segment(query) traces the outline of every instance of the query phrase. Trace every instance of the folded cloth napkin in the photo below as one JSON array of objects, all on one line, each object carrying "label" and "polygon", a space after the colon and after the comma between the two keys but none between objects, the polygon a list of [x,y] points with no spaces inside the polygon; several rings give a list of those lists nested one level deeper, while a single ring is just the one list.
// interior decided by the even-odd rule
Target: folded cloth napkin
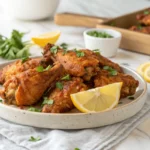
[{"label": "folded cloth napkin", "polygon": [[[147,100],[144,106],[141,111],[134,116],[126,120],[119,123],[103,127],[91,129],[77,130],[53,130],[37,128],[26,126],[18,125],[7,121],[2,119],[0,119],[0,139],[2,143],[3,147],[0,146],[0,150],[27,150],[42,150],[40,149],[47,150],[75,150],[73,149],[78,148],[81,150],[111,150],[113,146],[114,146],[127,137],[131,132],[134,129],[150,115],[150,100]],[[41,139],[40,141],[34,142],[29,141],[29,140],[31,136],[36,137],[40,137]],[[5,140],[3,139],[6,138]]]}]

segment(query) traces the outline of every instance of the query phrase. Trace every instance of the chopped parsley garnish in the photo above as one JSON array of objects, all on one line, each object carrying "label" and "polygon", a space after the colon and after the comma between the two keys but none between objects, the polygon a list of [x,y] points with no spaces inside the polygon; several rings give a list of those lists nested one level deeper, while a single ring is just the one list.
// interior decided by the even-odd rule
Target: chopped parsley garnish
[{"label": "chopped parsley garnish", "polygon": [[74,150],[81,150],[79,148],[75,148]]},{"label": "chopped parsley garnish", "polygon": [[47,105],[51,105],[55,102],[51,99],[48,99],[48,97],[44,97],[44,101],[43,101],[42,105],[49,104]]},{"label": "chopped parsley garnish", "polygon": [[36,69],[37,72],[42,72],[47,71],[52,67],[50,65],[48,66],[44,69],[43,66],[38,66]]},{"label": "chopped parsley garnish", "polygon": [[29,141],[33,142],[37,142],[38,141],[42,139],[40,137],[34,138],[36,137],[31,136],[29,140]]},{"label": "chopped parsley garnish", "polygon": [[2,103],[4,101],[0,99],[0,103]]},{"label": "chopped parsley garnish", "polygon": [[63,89],[63,84],[60,82],[56,82],[56,87],[61,90]]},{"label": "chopped parsley garnish", "polygon": [[58,51],[58,46],[54,45],[56,46],[52,46],[54,47],[50,48],[50,51],[54,54],[56,54]]},{"label": "chopped parsley garnish", "polygon": [[69,74],[67,74],[67,75],[61,78],[61,80],[70,80],[71,78]]},{"label": "chopped parsley garnish", "polygon": [[41,112],[41,109],[39,108],[31,107],[27,109],[27,110],[35,112]]},{"label": "chopped parsley garnish", "polygon": [[76,49],[75,47],[74,52],[75,52],[77,57],[81,57],[85,56],[84,52],[81,51]]},{"label": "chopped parsley garnish", "polygon": [[115,24],[116,23],[112,22],[111,21],[110,26],[115,26]]},{"label": "chopped parsley garnish", "polygon": [[65,50],[69,49],[68,48],[68,44],[64,43],[63,43],[59,46],[61,47]]},{"label": "chopped parsley garnish", "polygon": [[129,96],[128,99],[130,100],[134,100],[135,99],[134,96]]},{"label": "chopped parsley garnish", "polygon": [[23,57],[22,59],[22,63],[26,62],[29,58],[28,55],[27,57]]},{"label": "chopped parsley garnish", "polygon": [[150,14],[150,11],[146,10],[144,11],[144,15],[146,15]]},{"label": "chopped parsley garnish", "polygon": [[103,38],[113,38],[113,36],[105,32],[94,31],[90,31],[88,32],[87,33],[87,34],[94,37]]},{"label": "chopped parsley garnish", "polygon": [[93,53],[100,54],[100,50],[99,49],[95,49],[91,51],[95,52]]},{"label": "chopped parsley garnish", "polygon": [[109,66],[104,66],[103,69],[108,71],[109,73],[109,75],[114,76],[118,74],[116,70]]},{"label": "chopped parsley garnish", "polygon": [[63,54],[64,56],[67,52],[67,49],[64,49]]},{"label": "chopped parsley garnish", "polygon": [[140,31],[143,27],[141,25],[138,25],[137,27]]}]

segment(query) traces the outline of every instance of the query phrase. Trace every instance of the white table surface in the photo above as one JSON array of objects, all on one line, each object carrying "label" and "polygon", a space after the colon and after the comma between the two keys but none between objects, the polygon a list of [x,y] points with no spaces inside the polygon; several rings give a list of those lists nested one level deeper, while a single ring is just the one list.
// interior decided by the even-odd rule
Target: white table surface
[{"label": "white table surface", "polygon": [[[51,20],[40,21],[32,22],[27,22],[15,20],[12,20],[6,17],[2,14],[0,14],[0,20],[1,18],[0,25],[0,34],[7,35],[5,36],[9,35],[12,29],[16,29],[21,31],[25,31],[29,32],[27,36],[26,35],[26,39],[30,39],[30,37],[37,35],[41,33],[48,32],[54,30],[60,30],[62,34],[58,42],[59,43],[65,42],[71,44],[76,45],[79,47],[84,47],[84,43],[82,34],[83,32],[86,28],[74,27],[64,27],[55,25],[53,21]],[[128,138],[123,141],[112,150],[150,150],[150,117],[146,120],[140,125],[130,134]],[[111,60],[120,63],[128,63],[132,68],[136,69],[138,65],[147,61],[150,61],[150,56],[131,52],[119,49],[117,56]],[[40,55],[41,51],[36,47],[32,48],[32,55]],[[0,63],[4,63],[4,60],[0,59]],[[149,89],[149,98],[150,96],[150,87]]]}]

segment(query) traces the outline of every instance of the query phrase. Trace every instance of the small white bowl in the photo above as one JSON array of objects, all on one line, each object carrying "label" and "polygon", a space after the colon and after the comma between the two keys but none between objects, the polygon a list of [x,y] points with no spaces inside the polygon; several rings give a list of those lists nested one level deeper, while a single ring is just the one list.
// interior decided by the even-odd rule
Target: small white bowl
[{"label": "small white bowl", "polygon": [[[98,49],[99,49],[101,54],[106,57],[112,57],[116,56],[117,52],[118,49],[120,44],[121,38],[122,36],[120,32],[110,29],[100,29],[94,28],[92,29],[91,29],[84,31],[83,36],[84,34],[84,38],[85,46],[86,48],[91,50]],[[93,31],[104,32],[109,34],[114,37],[111,38],[106,38],[94,37],[87,34],[89,31]]]},{"label": "small white bowl", "polygon": [[33,20],[37,20],[44,19],[49,17],[53,17],[54,14],[56,9],[59,4],[59,0],[3,0],[1,4],[5,14],[10,17],[23,20],[28,20],[32,21]]}]

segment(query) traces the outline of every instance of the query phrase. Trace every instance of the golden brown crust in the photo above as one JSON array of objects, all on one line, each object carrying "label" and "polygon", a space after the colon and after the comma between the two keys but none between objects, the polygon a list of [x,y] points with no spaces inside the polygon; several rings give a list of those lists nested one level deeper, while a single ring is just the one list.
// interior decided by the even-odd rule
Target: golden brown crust
[{"label": "golden brown crust", "polygon": [[86,85],[84,84],[82,79],[78,77],[75,77],[73,78],[69,81],[61,81],[61,82],[63,85],[63,89],[61,90],[57,88],[56,88],[51,91],[49,97],[48,95],[48,99],[51,99],[55,102],[51,105],[47,105],[47,104],[43,106],[42,112],[49,113],[60,113],[69,111],[74,108],[74,106],[71,100],[70,95],[71,94],[86,90],[88,89]]},{"label": "golden brown crust", "polygon": [[121,91],[121,98],[122,98],[133,95],[133,93],[134,95],[137,87],[138,87],[139,83],[139,82],[132,77],[132,76],[120,73],[119,73],[115,76],[110,76],[108,71],[104,70],[101,70],[98,75],[95,76],[94,81],[95,87],[99,87],[114,83],[119,82],[123,82],[123,85]]}]

